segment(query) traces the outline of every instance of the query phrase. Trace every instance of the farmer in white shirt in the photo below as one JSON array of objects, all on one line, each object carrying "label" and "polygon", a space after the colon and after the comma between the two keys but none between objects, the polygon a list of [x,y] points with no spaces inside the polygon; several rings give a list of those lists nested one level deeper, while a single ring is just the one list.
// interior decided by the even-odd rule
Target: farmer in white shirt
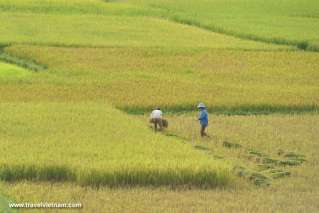
[{"label": "farmer in white shirt", "polygon": [[163,127],[163,123],[162,116],[163,114],[159,107],[158,107],[154,110],[153,110],[150,116],[150,123],[153,123],[154,124],[154,128],[156,132],[157,131],[157,127],[158,125],[161,131]]}]

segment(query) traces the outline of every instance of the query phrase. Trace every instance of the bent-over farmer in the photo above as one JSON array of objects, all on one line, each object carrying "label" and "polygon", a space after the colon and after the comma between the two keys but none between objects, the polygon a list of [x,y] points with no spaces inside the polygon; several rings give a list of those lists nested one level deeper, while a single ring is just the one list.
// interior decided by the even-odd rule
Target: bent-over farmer
[{"label": "bent-over farmer", "polygon": [[160,130],[162,130],[163,126],[163,122],[162,117],[163,114],[159,107],[156,107],[152,112],[150,116],[150,123],[153,123],[154,124],[154,128],[156,132],[158,127],[158,125]]},{"label": "bent-over farmer", "polygon": [[206,105],[205,107],[204,103],[199,103],[197,107],[200,110],[198,118],[201,127],[200,132],[201,137],[207,136],[208,137],[209,137],[206,133],[205,131],[208,125],[208,113],[206,109]]}]

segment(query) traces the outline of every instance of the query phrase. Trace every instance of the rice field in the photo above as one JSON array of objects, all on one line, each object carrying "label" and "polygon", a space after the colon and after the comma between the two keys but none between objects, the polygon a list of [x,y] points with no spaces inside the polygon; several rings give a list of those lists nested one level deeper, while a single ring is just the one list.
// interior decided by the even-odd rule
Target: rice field
[{"label": "rice field", "polygon": [[29,103],[27,104],[1,104],[1,122],[7,124],[1,127],[1,142],[3,146],[0,163],[0,179],[10,181],[25,180],[46,181],[64,181],[77,182],[81,184],[94,186],[107,185],[111,186],[122,185],[174,185],[215,186],[227,184],[231,179],[230,166],[222,162],[215,161],[186,145],[181,140],[165,138],[161,135],[155,135],[141,123],[106,105],[86,104],[79,104],[72,106],[60,103],[40,104]]},{"label": "rice field", "polygon": [[[39,202],[43,201],[82,202],[81,212],[105,211],[110,212],[213,212],[318,212],[319,185],[317,175],[319,83],[318,28],[319,6],[316,1],[286,0],[279,1],[243,0],[189,0],[185,1],[149,0],[104,1],[100,0],[0,0],[0,145],[0,211],[8,211],[9,202]],[[169,122],[169,127],[163,133],[154,133],[148,122],[149,113],[156,106],[160,106]],[[211,138],[200,139],[196,108],[197,102],[203,102],[208,106],[210,121],[208,132]],[[46,212],[46,209],[36,210],[27,209],[36,212]]]},{"label": "rice field", "polygon": [[278,1],[272,0],[268,1],[256,0],[231,0],[227,1],[221,0],[207,0],[199,2],[195,0],[184,1],[180,0],[175,1],[161,0],[150,1],[144,0],[128,0],[133,4],[139,4],[150,8],[162,10],[161,15],[175,21],[192,25],[229,35],[250,40],[262,41],[267,43],[284,44],[295,46],[299,48],[314,51],[318,51],[318,31],[319,27],[318,12],[318,2],[314,0],[305,1],[301,0],[286,0]]},{"label": "rice field", "polygon": [[[22,99],[26,101],[41,100],[52,100],[61,101],[66,99],[86,101],[90,100],[99,101],[109,101],[117,107],[131,113],[140,114],[150,110],[154,105],[158,105],[167,111],[192,111],[199,100],[204,100],[210,110],[221,113],[226,112],[244,113],[265,112],[309,112],[318,111],[318,74],[319,64],[317,53],[307,53],[295,51],[249,51],[205,49],[182,49],[173,50],[165,48],[129,48],[119,47],[97,48],[71,48],[59,47],[19,46],[4,48],[7,53],[25,58],[29,58],[47,66],[49,71],[43,72],[44,78],[39,74],[35,84],[6,86],[5,90],[14,90],[15,96],[4,93],[0,94],[2,100],[18,101]],[[26,91],[35,91],[30,95],[26,95]],[[154,93],[159,95],[153,97]],[[64,55],[60,59],[59,55]]]},{"label": "rice field", "polygon": [[[3,196],[11,200],[20,201],[38,202],[48,200],[53,201],[82,202],[84,208],[79,211],[92,212],[99,210],[104,210],[108,212],[124,212],[128,211],[149,212],[167,211],[176,212],[209,212],[213,211],[230,212],[236,211],[243,212],[316,212],[319,207],[317,201],[319,196],[318,189],[318,156],[316,152],[318,148],[318,115],[274,115],[252,116],[218,116],[211,114],[211,122],[208,128],[208,132],[213,139],[197,140],[198,124],[193,122],[195,114],[189,114],[181,116],[168,116],[170,123],[169,134],[190,141],[193,146],[216,158],[222,158],[232,164],[241,165],[257,170],[257,163],[252,159],[248,160],[245,155],[246,150],[253,149],[276,157],[279,149],[305,155],[306,162],[298,166],[287,166],[280,168],[292,173],[288,176],[271,179],[271,186],[256,186],[244,177],[235,179],[236,185],[211,190],[191,189],[169,189],[165,187],[155,187],[113,188],[105,187],[96,189],[89,187],[83,187],[70,183],[49,183],[45,182],[39,183],[29,182],[6,183],[2,182],[0,186]],[[241,144],[241,148],[228,148],[222,145],[225,140],[235,144]],[[144,117],[137,117],[136,120],[144,120]]]}]

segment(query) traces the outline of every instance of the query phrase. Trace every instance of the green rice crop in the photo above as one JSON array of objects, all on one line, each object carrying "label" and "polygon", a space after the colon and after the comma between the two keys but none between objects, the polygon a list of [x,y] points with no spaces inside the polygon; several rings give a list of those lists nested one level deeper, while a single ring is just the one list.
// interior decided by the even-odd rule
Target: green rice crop
[{"label": "green rice crop", "polygon": [[0,13],[1,25],[3,26],[0,30],[0,43],[7,44],[37,44],[49,46],[74,46],[105,47],[109,46],[142,47],[196,48],[200,47],[205,48],[224,48],[232,49],[236,48],[243,49],[289,49],[284,46],[269,45],[257,42],[243,40],[211,32],[205,30],[160,19],[145,17],[140,17],[84,15],[49,14],[9,13]]},{"label": "green rice crop", "polygon": [[304,1],[302,0],[284,0],[280,1],[272,0],[267,1],[259,0],[204,0],[200,1],[196,0],[181,1],[155,0],[151,1],[145,0],[129,0],[132,4],[155,9],[160,9],[165,17],[175,21],[208,29],[214,31],[246,39],[281,44],[295,45],[302,49],[315,50],[319,50],[318,41],[319,26],[318,13],[319,3],[315,0]]},{"label": "green rice crop", "polygon": [[0,81],[3,82],[9,80],[15,80],[13,81],[29,78],[31,75],[30,71],[24,69],[15,65],[14,65],[3,63],[0,62]]},{"label": "green rice crop", "polygon": [[2,0],[0,3],[0,10],[6,13],[8,12],[16,14],[23,13],[45,14],[72,15],[80,15],[85,18],[83,15],[104,16],[114,15],[123,17],[142,16],[163,18],[189,25],[207,29],[211,31],[246,39],[278,44],[291,45],[295,46],[301,49],[312,50],[318,50],[318,32],[319,26],[317,9],[319,5],[316,0],[307,1],[299,0],[288,1],[288,0],[279,1],[271,0],[266,2],[261,0],[232,0],[228,1],[218,0],[205,0],[197,1],[193,0],[183,1],[179,0],[175,1],[159,0],[138,0],[116,1],[112,2],[93,0],[74,0],[70,1],[60,0],[46,0],[42,1],[30,0],[25,1],[19,0],[12,1]]},{"label": "green rice crop", "polygon": [[182,140],[166,138],[165,136],[153,134],[143,123],[128,116],[110,107],[106,104],[96,104],[92,103],[71,105],[61,103],[42,104],[38,103],[18,104],[9,104],[1,103],[0,121],[5,124],[0,126],[1,143],[3,147],[0,157],[0,179],[8,181],[26,180],[41,181],[68,181],[86,185],[96,186],[107,185],[111,186],[138,185],[185,185],[203,187],[213,187],[226,185],[231,182],[230,166],[221,161],[217,161],[185,144]]},{"label": "green rice crop", "polygon": [[94,0],[40,0],[16,0],[12,1],[8,0],[0,0],[0,11],[4,12],[17,13],[47,14],[56,15],[88,15],[111,16],[115,15],[118,16],[153,16],[156,14],[159,18],[163,12],[160,9],[145,7],[141,4],[140,5],[132,4],[128,4],[125,2],[118,3],[118,1]]}]

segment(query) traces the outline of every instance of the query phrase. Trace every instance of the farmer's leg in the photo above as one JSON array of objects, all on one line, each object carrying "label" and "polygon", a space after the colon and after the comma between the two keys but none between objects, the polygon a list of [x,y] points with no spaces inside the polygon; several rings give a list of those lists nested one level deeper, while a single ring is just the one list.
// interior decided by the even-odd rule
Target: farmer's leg
[{"label": "farmer's leg", "polygon": [[206,135],[205,130],[207,126],[201,125],[201,130],[200,131],[201,137],[207,136],[207,133]]},{"label": "farmer's leg", "polygon": [[152,124],[150,125],[154,125],[154,130],[157,126],[156,125],[156,119],[152,118],[148,121]]},{"label": "farmer's leg", "polygon": [[156,132],[157,130],[158,120],[156,119],[154,119],[154,128]]},{"label": "farmer's leg", "polygon": [[163,121],[160,117],[158,120],[158,123],[161,131],[163,128]]}]

